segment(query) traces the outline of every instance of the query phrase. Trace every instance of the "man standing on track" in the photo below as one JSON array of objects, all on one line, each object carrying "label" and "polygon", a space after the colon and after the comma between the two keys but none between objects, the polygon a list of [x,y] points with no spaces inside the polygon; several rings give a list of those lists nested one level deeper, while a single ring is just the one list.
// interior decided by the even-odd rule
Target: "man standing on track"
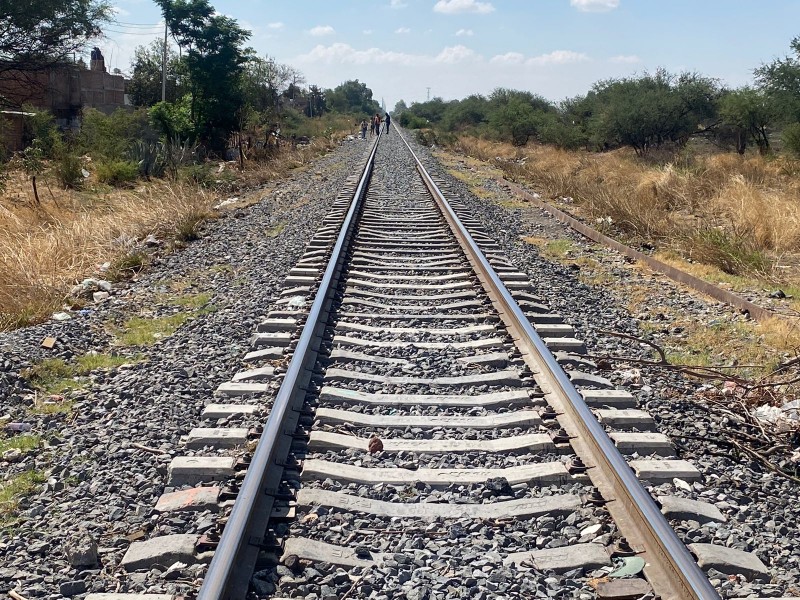
[{"label": "man standing on track", "polygon": [[390,115],[387,111],[385,118],[385,132],[388,136],[389,133],[391,121],[391,119]]}]

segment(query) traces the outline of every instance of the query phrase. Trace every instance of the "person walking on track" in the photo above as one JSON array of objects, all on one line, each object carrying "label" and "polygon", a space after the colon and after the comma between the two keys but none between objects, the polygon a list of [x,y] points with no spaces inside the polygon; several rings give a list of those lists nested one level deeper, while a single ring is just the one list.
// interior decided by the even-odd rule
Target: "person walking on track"
[{"label": "person walking on track", "polygon": [[385,118],[385,132],[388,136],[389,133],[391,121],[391,119],[390,115],[387,111]]}]

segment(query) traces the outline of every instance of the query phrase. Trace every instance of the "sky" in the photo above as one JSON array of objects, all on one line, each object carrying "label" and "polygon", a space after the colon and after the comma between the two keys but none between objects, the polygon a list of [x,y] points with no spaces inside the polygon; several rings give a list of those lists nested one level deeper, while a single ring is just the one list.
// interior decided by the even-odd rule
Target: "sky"
[{"label": "sky", "polygon": [[[530,91],[555,101],[585,93],[596,81],[665,68],[671,72],[692,71],[719,79],[723,84],[734,87],[752,82],[753,68],[788,53],[791,39],[800,34],[800,0],[303,0],[296,2],[257,0],[209,0],[218,12],[233,18],[252,33],[249,43],[258,53],[301,70],[307,83],[330,89],[347,80],[357,79],[373,90],[373,97],[391,110],[400,98],[409,104],[430,98],[461,99],[474,93],[487,94],[498,87]],[[106,28],[105,38],[97,41],[105,56],[107,68],[128,73],[135,48],[164,35],[160,10],[152,0],[113,0],[117,21]]]}]

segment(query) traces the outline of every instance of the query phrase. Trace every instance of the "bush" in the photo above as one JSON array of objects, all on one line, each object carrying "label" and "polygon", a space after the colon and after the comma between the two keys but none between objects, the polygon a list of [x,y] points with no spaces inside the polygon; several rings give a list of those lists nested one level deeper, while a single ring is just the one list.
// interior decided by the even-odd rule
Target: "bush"
[{"label": "bush", "polygon": [[420,129],[430,127],[427,119],[417,116],[409,112],[405,112],[400,115],[399,124],[403,127],[411,129]]},{"label": "bush", "polygon": [[193,164],[179,168],[179,174],[181,178],[184,178],[200,186],[205,187],[211,186],[214,182],[211,171],[208,166],[201,164]]},{"label": "bush", "polygon": [[788,152],[800,158],[800,123],[794,123],[787,126],[782,133],[782,140],[784,149]]},{"label": "bush", "polygon": [[67,189],[77,189],[81,187],[84,181],[82,160],[75,154],[64,150],[57,159],[55,165],[55,174],[61,186]]},{"label": "bush", "polygon": [[98,181],[114,186],[125,186],[135,181],[139,174],[138,165],[133,162],[121,160],[114,160],[114,161],[98,163],[96,172]]},{"label": "bush", "polygon": [[29,116],[25,116],[23,134],[23,142],[25,146],[30,145],[34,140],[38,140],[39,146],[43,152],[43,158],[50,159],[57,157],[63,144],[62,138],[54,119],[53,115],[47,111],[43,111],[27,106],[22,109],[28,113],[34,113]]},{"label": "bush", "polygon": [[78,138],[80,153],[87,153],[96,159],[101,158],[112,161],[123,160],[127,151],[135,141],[155,142],[158,138],[158,134],[150,124],[147,109],[140,109],[133,111],[118,109],[109,116],[97,110],[89,108],[83,111],[81,130]]},{"label": "bush", "polygon": [[753,246],[752,242],[742,237],[730,234],[720,229],[710,227],[696,232],[690,240],[689,253],[692,259],[718,267],[724,272],[732,275],[747,274],[765,274],[771,269],[772,265],[768,257]]}]

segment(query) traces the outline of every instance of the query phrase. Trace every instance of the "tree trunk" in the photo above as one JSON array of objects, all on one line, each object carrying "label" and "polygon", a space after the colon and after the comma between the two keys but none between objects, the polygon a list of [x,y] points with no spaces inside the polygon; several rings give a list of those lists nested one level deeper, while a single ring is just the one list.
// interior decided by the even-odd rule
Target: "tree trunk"
[{"label": "tree trunk", "polygon": [[34,175],[32,176],[31,177],[32,187],[35,199],[37,206],[41,206],[41,202],[39,197],[38,192],[36,181],[36,176]]},{"label": "tree trunk", "polygon": [[240,130],[238,133],[238,145],[239,155],[240,171],[244,172],[244,158],[242,144],[242,135]]}]

